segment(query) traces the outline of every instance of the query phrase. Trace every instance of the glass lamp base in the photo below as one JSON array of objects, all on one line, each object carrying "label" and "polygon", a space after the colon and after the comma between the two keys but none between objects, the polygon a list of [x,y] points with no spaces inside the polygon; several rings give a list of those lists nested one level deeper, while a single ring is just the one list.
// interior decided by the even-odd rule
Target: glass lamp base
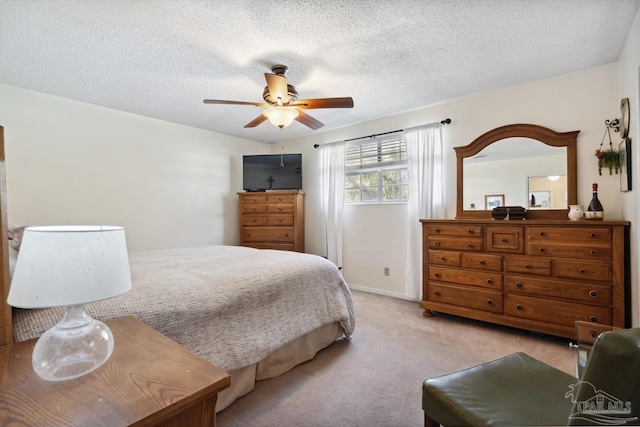
[{"label": "glass lamp base", "polygon": [[49,381],[61,381],[79,377],[93,371],[106,362],[113,352],[114,342],[111,330],[102,322],[92,318],[85,313],[83,305],[65,307],[64,318],[56,325],[41,336],[35,345],[32,357],[32,365],[38,376]]}]

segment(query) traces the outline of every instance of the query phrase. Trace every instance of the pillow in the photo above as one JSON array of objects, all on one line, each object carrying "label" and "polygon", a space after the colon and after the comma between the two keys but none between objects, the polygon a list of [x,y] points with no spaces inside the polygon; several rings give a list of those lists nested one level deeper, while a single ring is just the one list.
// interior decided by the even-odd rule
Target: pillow
[{"label": "pillow", "polygon": [[9,226],[8,232],[9,246],[16,251],[19,251],[24,231],[27,226]]}]

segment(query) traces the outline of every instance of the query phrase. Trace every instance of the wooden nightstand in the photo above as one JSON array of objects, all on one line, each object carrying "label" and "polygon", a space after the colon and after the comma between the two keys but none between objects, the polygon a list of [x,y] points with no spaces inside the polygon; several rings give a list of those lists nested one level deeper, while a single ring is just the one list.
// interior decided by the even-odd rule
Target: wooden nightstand
[{"label": "wooden nightstand", "polygon": [[109,360],[94,372],[76,379],[58,382],[44,381],[36,375],[31,365],[31,356],[36,340],[10,344],[0,348],[0,425],[53,425],[76,426],[215,426],[215,408],[218,392],[230,386],[230,378],[228,374],[183,348],[173,341],[132,317],[125,317],[108,322],[114,336],[115,348]]}]

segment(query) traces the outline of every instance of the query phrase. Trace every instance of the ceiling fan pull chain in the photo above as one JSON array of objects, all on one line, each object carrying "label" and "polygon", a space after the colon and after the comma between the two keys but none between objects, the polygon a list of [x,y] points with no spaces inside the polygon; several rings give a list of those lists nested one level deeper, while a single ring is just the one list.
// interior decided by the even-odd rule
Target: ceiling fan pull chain
[{"label": "ceiling fan pull chain", "polygon": [[280,167],[284,168],[285,167],[284,162],[284,152],[285,148],[284,141],[284,128],[282,127],[280,128],[281,132],[281,137],[282,149],[281,158]]}]

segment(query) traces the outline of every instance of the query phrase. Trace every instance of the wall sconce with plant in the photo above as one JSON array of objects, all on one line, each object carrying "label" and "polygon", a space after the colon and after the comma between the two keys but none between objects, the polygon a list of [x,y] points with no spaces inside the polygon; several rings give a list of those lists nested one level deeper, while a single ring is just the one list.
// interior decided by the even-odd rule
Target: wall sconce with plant
[{"label": "wall sconce with plant", "polygon": [[[614,172],[618,174],[620,170],[620,158],[619,153],[613,146],[610,134],[610,129],[614,128],[615,131],[619,131],[619,119],[612,120],[614,121],[605,120],[605,131],[600,146],[595,152],[595,156],[598,160],[598,169],[599,175],[602,175],[602,168],[608,168],[611,176]],[[603,145],[605,141],[605,136],[608,136],[609,143],[609,147],[603,149]]]}]

